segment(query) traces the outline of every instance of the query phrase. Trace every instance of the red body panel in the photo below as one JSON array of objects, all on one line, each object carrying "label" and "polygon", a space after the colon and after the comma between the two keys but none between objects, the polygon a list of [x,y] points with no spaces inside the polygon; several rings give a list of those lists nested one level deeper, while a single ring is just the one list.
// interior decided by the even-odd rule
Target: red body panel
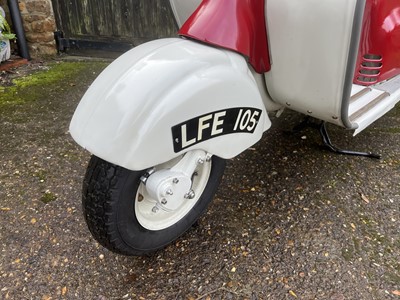
[{"label": "red body panel", "polygon": [[180,29],[179,34],[194,39],[210,44],[236,51],[247,57],[249,62],[258,73],[263,73],[269,71],[271,67],[268,48],[267,34],[265,20],[265,4],[264,0],[204,0],[198,8]]},{"label": "red body panel", "polygon": [[363,29],[361,37],[359,53],[354,80],[354,84],[369,85],[392,78],[400,73],[400,4],[399,0],[367,0],[366,8],[363,23]]}]

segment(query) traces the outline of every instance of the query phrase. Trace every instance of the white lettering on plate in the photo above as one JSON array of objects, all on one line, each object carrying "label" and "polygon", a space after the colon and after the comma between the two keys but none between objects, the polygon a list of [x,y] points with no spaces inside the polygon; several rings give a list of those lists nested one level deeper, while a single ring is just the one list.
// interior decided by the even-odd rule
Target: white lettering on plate
[{"label": "white lettering on plate", "polygon": [[189,141],[187,141],[187,128],[186,124],[181,126],[182,145],[182,148],[188,147],[189,146],[195,143],[196,143],[196,139],[194,138]]}]

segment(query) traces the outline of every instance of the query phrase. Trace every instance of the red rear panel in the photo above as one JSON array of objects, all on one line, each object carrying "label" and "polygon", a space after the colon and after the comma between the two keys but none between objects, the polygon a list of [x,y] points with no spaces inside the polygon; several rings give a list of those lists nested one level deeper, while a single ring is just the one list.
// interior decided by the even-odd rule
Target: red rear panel
[{"label": "red rear panel", "polygon": [[259,74],[269,71],[271,67],[269,55],[267,38],[264,9],[265,10],[264,0],[204,0],[198,8],[182,27],[179,32],[180,35],[192,38],[203,42],[239,52],[248,58],[249,62]]},{"label": "red rear panel", "polygon": [[364,17],[359,54],[354,81],[355,84],[370,85],[392,78],[400,73],[400,0],[367,0],[366,9]]}]

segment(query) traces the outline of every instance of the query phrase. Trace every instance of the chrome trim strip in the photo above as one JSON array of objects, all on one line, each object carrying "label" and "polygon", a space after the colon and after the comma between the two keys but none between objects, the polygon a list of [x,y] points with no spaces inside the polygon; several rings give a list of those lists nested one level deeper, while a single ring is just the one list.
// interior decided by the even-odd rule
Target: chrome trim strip
[{"label": "chrome trim strip", "polygon": [[349,129],[357,129],[358,126],[354,126],[349,119],[348,112],[349,107],[351,98],[351,92],[358,54],[359,45],[361,36],[362,28],[362,23],[366,4],[366,0],[357,0],[353,24],[352,32],[352,36],[349,51],[349,55],[348,59],[344,85],[343,90],[342,103],[341,114],[341,118],[344,126]]}]

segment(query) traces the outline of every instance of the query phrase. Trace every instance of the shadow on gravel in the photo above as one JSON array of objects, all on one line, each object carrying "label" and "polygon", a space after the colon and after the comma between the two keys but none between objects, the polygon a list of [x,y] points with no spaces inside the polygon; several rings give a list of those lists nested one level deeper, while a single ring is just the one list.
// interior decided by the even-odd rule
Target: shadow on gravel
[{"label": "shadow on gravel", "polygon": [[74,143],[68,133],[68,123],[79,100],[92,81],[107,64],[103,62],[75,62],[55,61],[28,65],[9,73],[1,73],[0,102],[0,235],[1,245],[0,268],[0,299],[7,299],[297,299],[399,299],[400,281],[400,158],[400,111],[399,106],[360,135],[352,138],[351,133],[333,126],[328,127],[333,141],[340,147],[357,150],[379,152],[384,157],[380,160],[338,155],[325,150],[316,131],[307,129],[297,134],[284,133],[303,120],[301,115],[287,111],[280,119],[273,118],[273,126],[256,145],[228,163],[228,167],[216,198],[203,218],[187,233],[173,244],[149,257],[124,257],[108,252],[93,241],[83,220],[80,204],[81,182],[90,155]]}]

